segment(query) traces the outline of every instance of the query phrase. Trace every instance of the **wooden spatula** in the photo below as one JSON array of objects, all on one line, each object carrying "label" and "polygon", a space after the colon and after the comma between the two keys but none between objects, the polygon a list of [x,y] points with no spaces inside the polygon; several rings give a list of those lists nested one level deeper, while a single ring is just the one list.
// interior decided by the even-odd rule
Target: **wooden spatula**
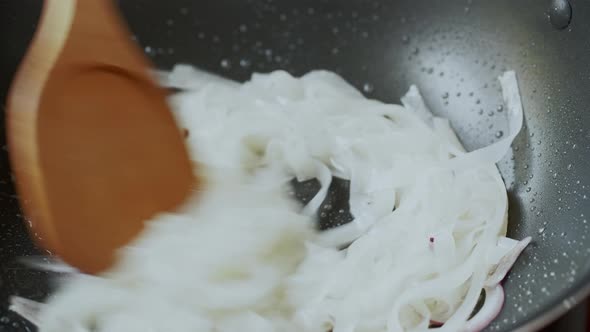
[{"label": "wooden spatula", "polygon": [[172,210],[179,206],[197,184],[183,140],[182,132],[177,127],[165,101],[165,92],[153,82],[148,71],[150,64],[141,51],[131,42],[130,35],[111,0],[46,0],[41,20],[35,38],[19,70],[10,92],[7,116],[9,151],[21,203],[32,224],[32,230],[40,236],[42,246],[60,255],[67,262],[87,273],[97,273],[112,265],[116,249],[128,243],[142,230],[145,221],[159,212]]}]

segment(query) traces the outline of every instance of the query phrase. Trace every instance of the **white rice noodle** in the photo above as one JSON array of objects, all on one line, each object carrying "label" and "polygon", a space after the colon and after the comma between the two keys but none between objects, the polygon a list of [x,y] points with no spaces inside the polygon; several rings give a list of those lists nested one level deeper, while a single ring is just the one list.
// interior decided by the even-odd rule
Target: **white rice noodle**
[{"label": "white rice noodle", "polygon": [[13,311],[17,313],[21,316],[39,327],[41,320],[40,322],[39,313],[45,304],[34,301],[24,298],[17,296],[11,296],[10,301],[9,310]]},{"label": "white rice noodle", "polygon": [[166,71],[156,70],[152,72],[153,76],[158,83],[165,87],[186,90],[198,90],[211,83],[221,84],[234,87],[238,87],[238,83],[222,78],[217,75],[213,74],[186,64],[176,64],[171,72]]},{"label": "white rice noodle", "polygon": [[506,154],[515,138],[522,128],[523,122],[523,109],[515,73],[511,70],[501,75],[499,79],[501,85],[504,102],[507,109],[509,129],[509,133],[506,137],[491,145],[456,158],[450,160],[449,164],[456,168],[460,167],[464,168],[471,167],[476,163],[491,164],[499,162]]},{"label": "white rice noodle", "polygon": [[20,259],[21,262],[25,265],[38,270],[56,273],[67,274],[80,273],[77,269],[71,266],[59,259],[55,257],[35,256],[27,256]]},{"label": "white rice noodle", "polygon": [[488,287],[492,287],[499,284],[503,280],[518,258],[522,252],[528,245],[532,240],[531,236],[517,242],[510,251],[501,256],[501,258],[499,261],[493,260],[498,262],[497,265],[493,271],[488,277],[485,284]]},{"label": "white rice noodle", "polygon": [[[116,267],[98,278],[75,274],[37,315],[30,314],[25,305],[14,305],[15,310],[39,324],[41,332],[82,331],[199,331],[328,332],[427,331],[432,320],[444,323],[437,332],[474,331],[491,322],[503,304],[502,279],[531,238],[519,242],[505,237],[508,204],[506,190],[495,164],[504,156],[522,125],[522,109],[515,74],[509,71],[500,77],[510,128],[507,137],[487,147],[466,153],[446,120],[432,114],[415,86],[401,99],[404,106],[390,105],[366,98],[336,74],[315,70],[298,79],[283,71],[255,75],[242,85],[215,77],[186,66],[177,66],[170,74],[158,73],[159,79],[168,86],[187,90],[172,97],[171,104],[181,126],[188,129],[187,147],[210,184],[195,206],[189,204],[177,214],[166,214],[154,219],[139,239],[122,251]],[[355,222],[318,234],[311,230],[311,216],[317,215],[334,175],[350,181],[350,209]],[[321,188],[302,210],[281,194],[292,177],[301,181],[317,178]],[[483,288],[487,294],[482,310],[469,321]]]},{"label": "white rice noodle", "polygon": [[484,288],[485,292],[485,301],[482,307],[465,325],[463,329],[466,332],[478,332],[482,330],[492,322],[493,320],[499,313],[502,308],[504,301],[504,291],[502,285],[497,284],[491,288],[488,287]]}]

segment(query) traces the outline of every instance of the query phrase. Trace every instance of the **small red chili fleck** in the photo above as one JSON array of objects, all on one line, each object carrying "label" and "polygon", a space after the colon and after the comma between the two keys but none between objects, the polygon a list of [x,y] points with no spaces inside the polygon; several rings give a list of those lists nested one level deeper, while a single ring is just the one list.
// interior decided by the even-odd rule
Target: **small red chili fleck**
[{"label": "small red chili fleck", "polygon": [[432,237],[429,237],[429,239],[430,243],[434,243],[434,239],[435,241],[434,237],[430,236]]}]

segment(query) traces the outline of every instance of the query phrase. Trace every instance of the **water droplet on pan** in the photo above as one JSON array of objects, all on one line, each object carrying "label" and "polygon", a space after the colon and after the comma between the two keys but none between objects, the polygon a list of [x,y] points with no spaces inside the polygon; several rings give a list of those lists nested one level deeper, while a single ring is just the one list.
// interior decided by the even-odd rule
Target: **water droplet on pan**
[{"label": "water droplet on pan", "polygon": [[231,68],[231,64],[229,60],[227,59],[223,59],[220,61],[220,65],[223,69],[227,69],[226,70]]},{"label": "water droplet on pan", "polygon": [[364,83],[362,88],[363,92],[368,93],[372,93],[374,91],[374,87],[371,83],[365,82],[367,83]]}]

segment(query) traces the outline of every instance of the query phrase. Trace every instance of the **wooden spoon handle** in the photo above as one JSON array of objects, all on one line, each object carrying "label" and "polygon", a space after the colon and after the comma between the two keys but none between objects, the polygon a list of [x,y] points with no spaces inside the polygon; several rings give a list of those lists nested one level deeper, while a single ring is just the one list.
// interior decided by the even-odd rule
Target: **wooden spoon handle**
[{"label": "wooden spoon handle", "polygon": [[173,210],[183,202],[196,183],[181,132],[177,127],[166,103],[164,90],[156,86],[148,74],[149,63],[140,50],[131,43],[130,37],[111,0],[46,0],[41,22],[31,48],[22,64],[10,93],[8,117],[8,135],[11,160],[25,212],[33,222],[33,230],[43,238],[41,245],[57,252],[66,261],[84,271],[94,273],[111,267],[116,249],[126,244],[142,230],[144,221],[163,211]]}]

